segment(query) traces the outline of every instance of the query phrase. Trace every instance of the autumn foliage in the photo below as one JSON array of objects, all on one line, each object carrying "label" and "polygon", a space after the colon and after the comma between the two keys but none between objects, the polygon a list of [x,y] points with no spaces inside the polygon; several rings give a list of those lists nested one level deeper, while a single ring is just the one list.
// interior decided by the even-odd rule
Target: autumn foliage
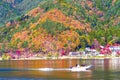
[{"label": "autumn foliage", "polygon": [[[34,52],[39,52],[48,53],[54,51],[52,52],[57,52],[62,49],[66,50],[68,49],[71,51],[76,50],[76,48],[84,47],[89,46],[92,44],[94,39],[96,39],[101,43],[99,44],[104,45],[110,42],[119,41],[119,29],[120,15],[119,17],[118,12],[119,7],[118,5],[120,2],[115,0],[112,0],[112,4],[111,5],[109,1],[93,0],[66,0],[62,0],[56,1],[58,0],[53,0],[53,2],[49,0],[48,2],[45,2],[41,4],[24,15],[23,15],[17,19],[7,23],[5,28],[1,28],[0,33],[0,38],[1,38],[0,42],[5,42],[9,43],[8,45],[11,49],[12,50],[21,49],[19,50],[24,50],[27,48],[28,50],[32,50]],[[112,26],[116,26],[115,28]]]},{"label": "autumn foliage", "polygon": [[[54,9],[50,11],[49,11],[46,13],[42,15],[41,16],[35,23],[30,23],[29,29],[24,29],[21,31],[14,34],[11,40],[10,45],[11,46],[15,46],[16,49],[22,49],[26,47],[23,47],[23,43],[25,43],[25,42],[29,44],[26,44],[28,48],[34,51],[39,51],[46,52],[53,51],[57,51],[63,48],[65,49],[69,48],[71,50],[75,49],[80,43],[79,36],[79,34],[73,30],[79,29],[81,30],[85,30],[86,25],[83,24],[76,20],[73,20],[73,19],[66,16],[60,11],[58,9]],[[56,30],[56,34],[51,34],[48,32],[50,26],[51,28],[51,30],[55,28],[55,31],[52,32],[55,32]],[[48,22],[46,23],[44,22],[49,21],[47,20],[51,21],[51,25],[53,24],[53,26],[52,26],[46,25]],[[87,26],[89,29],[87,30],[90,30],[90,28],[91,27]],[[48,27],[46,28],[44,28],[45,25]],[[57,27],[61,27],[62,28],[57,28]],[[30,14],[32,15],[31,12]],[[43,23],[44,25],[42,25]],[[56,29],[55,27],[56,25]],[[48,30],[46,29],[48,28]],[[61,26],[58,26],[59,25]],[[37,27],[39,28],[36,28]]]}]

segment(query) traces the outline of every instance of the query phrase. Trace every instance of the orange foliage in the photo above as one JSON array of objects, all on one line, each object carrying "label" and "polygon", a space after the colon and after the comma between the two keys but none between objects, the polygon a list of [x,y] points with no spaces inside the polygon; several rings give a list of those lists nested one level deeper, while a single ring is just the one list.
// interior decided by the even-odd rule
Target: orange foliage
[{"label": "orange foliage", "polygon": [[112,7],[116,1],[117,0],[112,0]]},{"label": "orange foliage", "polygon": [[[11,42],[13,45],[17,44],[17,47],[20,48],[20,47],[24,41],[26,41],[30,44],[28,44],[28,48],[32,49],[33,50],[38,50],[46,52],[55,50],[56,51],[61,49],[62,48],[66,49],[67,48],[71,49],[71,50],[75,48],[80,44],[79,36],[75,31],[71,31],[77,29],[81,30],[90,31],[91,29],[89,24],[83,24],[76,20],[73,20],[73,18],[68,17],[63,14],[62,12],[57,9],[52,9],[54,10],[51,10],[42,15],[41,17],[38,21],[34,23],[30,23],[30,27],[27,31],[27,29],[23,29],[23,31],[15,33],[12,38],[11,41]],[[39,24],[44,22],[48,19],[49,19],[53,21],[61,23],[68,27],[70,27],[70,30],[64,31],[59,34],[52,36],[49,34],[48,34],[46,30],[41,27],[37,29],[35,27]],[[17,41],[15,40],[20,39],[20,42],[18,43],[15,42]],[[33,14],[34,16],[34,11],[33,9],[33,13],[32,15],[32,11],[30,12],[32,16]],[[40,11],[36,12],[35,10],[35,13],[37,13]]]},{"label": "orange foliage", "polygon": [[113,20],[113,25],[118,25],[120,22],[120,17],[116,18]]},{"label": "orange foliage", "polygon": [[8,22],[6,23],[6,27],[8,27],[12,24],[9,22]]},{"label": "orange foliage", "polygon": [[27,14],[27,15],[35,17],[39,14],[42,14],[44,10],[38,7],[33,9],[28,13]]},{"label": "orange foliage", "polygon": [[[74,31],[65,31],[63,32],[59,35],[58,34],[58,38],[60,42],[57,44],[59,45],[58,48],[60,45],[60,49],[61,47],[73,49],[78,46],[80,42],[79,37],[79,35]],[[67,44],[67,46],[64,45]]]},{"label": "orange foliage", "polygon": [[24,31],[20,32],[17,32],[17,33],[13,35],[13,39],[18,39],[19,38],[21,40],[28,40],[28,31]]},{"label": "orange foliage", "polygon": [[8,27],[18,25],[19,25],[19,23],[15,21],[13,21],[9,22],[11,21],[8,22],[5,24],[7,28]]},{"label": "orange foliage", "polygon": [[[11,46],[17,46],[17,48],[21,48],[22,42],[27,41],[29,41],[28,31],[21,31],[23,32],[18,32],[14,34],[11,40]],[[20,40],[21,41],[17,42],[18,38]]]},{"label": "orange foliage", "polygon": [[103,16],[104,14],[104,12],[102,11],[98,11],[95,13],[99,16]]},{"label": "orange foliage", "polygon": [[[64,15],[61,11],[57,9],[52,9],[54,10],[51,10],[46,13],[42,15],[41,16],[41,17],[34,25],[36,25],[40,23],[44,22],[48,19],[50,19],[50,20],[64,24],[64,25],[69,27],[73,29],[76,29],[85,30],[85,28],[90,28],[87,30],[91,30],[90,27],[91,26],[85,26],[87,25],[83,24],[76,20],[73,20],[73,18],[70,18]],[[35,27],[36,26],[34,26],[34,27]]]},{"label": "orange foliage", "polygon": [[90,16],[91,16],[95,13],[91,10],[88,11],[90,12],[88,12]]},{"label": "orange foliage", "polygon": [[93,6],[93,4],[91,0],[87,0],[86,2],[89,7],[92,8]]},{"label": "orange foliage", "polygon": [[73,20],[73,19],[66,16],[59,10],[58,9],[54,9],[50,11],[43,15],[42,17],[43,19],[46,15],[47,19],[51,19],[50,20],[62,23],[66,26],[70,26],[72,28],[76,29],[80,29],[84,30],[85,28],[83,24],[76,20]]}]

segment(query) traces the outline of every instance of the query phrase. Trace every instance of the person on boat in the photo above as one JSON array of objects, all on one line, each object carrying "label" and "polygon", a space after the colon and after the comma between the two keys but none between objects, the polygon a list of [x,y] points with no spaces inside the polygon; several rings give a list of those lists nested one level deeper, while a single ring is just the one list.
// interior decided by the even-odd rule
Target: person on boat
[{"label": "person on boat", "polygon": [[79,68],[81,66],[78,64],[76,64],[76,68]]},{"label": "person on boat", "polygon": [[81,66],[86,66],[86,64],[82,64]]},{"label": "person on boat", "polygon": [[75,67],[71,66],[70,69],[75,68],[79,68],[81,66],[78,64],[76,64]]},{"label": "person on boat", "polygon": [[69,68],[72,69],[74,67],[72,66]]}]

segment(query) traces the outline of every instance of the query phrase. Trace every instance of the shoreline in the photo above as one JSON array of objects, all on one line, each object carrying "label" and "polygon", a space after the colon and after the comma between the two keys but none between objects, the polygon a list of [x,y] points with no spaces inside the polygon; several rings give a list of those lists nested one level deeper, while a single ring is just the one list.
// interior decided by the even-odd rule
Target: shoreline
[{"label": "shoreline", "polygon": [[[97,57],[99,56],[95,57],[86,57],[72,56],[73,57],[69,56],[63,56],[61,57],[34,57],[26,58],[12,59],[9,60],[56,60],[69,59],[120,59],[120,57],[108,56],[110,57]],[[3,61],[1,57],[0,56],[0,61]]]}]

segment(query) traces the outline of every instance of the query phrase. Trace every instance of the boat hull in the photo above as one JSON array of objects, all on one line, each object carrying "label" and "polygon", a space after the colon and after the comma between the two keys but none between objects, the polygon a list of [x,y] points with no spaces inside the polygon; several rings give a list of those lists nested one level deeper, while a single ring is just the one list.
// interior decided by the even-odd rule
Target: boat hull
[{"label": "boat hull", "polygon": [[92,68],[91,64],[90,66],[86,66],[74,67],[70,70],[72,71],[86,71],[90,69],[91,68]]}]

